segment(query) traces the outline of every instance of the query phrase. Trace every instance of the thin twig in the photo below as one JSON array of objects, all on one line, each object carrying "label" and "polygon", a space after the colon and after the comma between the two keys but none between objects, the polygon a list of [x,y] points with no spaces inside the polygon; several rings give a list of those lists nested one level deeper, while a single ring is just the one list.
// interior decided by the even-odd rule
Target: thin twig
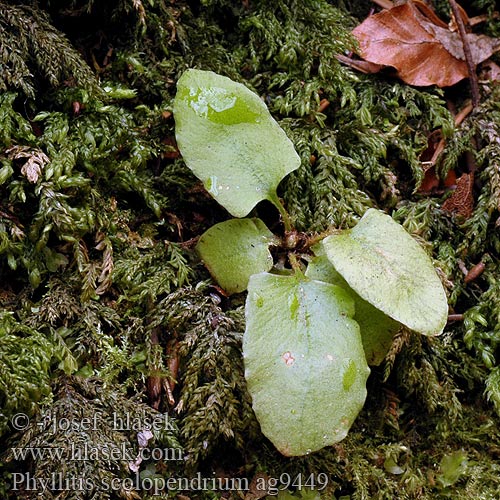
[{"label": "thin twig", "polygon": [[482,261],[472,267],[467,274],[464,279],[464,283],[469,283],[475,280],[484,272],[486,264]]},{"label": "thin twig", "polygon": [[478,80],[476,72],[476,68],[472,56],[470,46],[465,28],[464,22],[460,13],[459,7],[455,0],[448,0],[451,8],[462,40],[463,48],[468,70],[471,90],[471,95],[473,108],[475,108],[479,105],[480,99]]},{"label": "thin twig", "polygon": [[492,12],[494,13],[490,16],[486,14],[482,15],[474,16],[476,17],[469,18],[469,24],[470,26],[474,26],[482,22],[488,21],[490,17],[493,19],[497,19],[500,17],[500,13],[498,12]]},{"label": "thin twig", "polygon": [[467,104],[462,108],[460,112],[455,115],[454,120],[455,126],[459,126],[470,113],[472,112],[473,108],[472,103],[467,102]]},{"label": "thin twig", "polygon": [[459,321],[463,321],[464,317],[464,315],[462,314],[449,314],[448,317],[448,322]]},{"label": "thin twig", "polygon": [[[427,169],[435,166],[437,162],[439,157],[445,148],[446,142],[444,138],[441,138],[437,145],[433,155],[429,162],[425,162],[426,164],[425,169]],[[473,108],[470,102],[454,117],[454,122],[457,127],[461,124],[466,117],[470,114]]]},{"label": "thin twig", "polygon": [[341,54],[336,54],[335,56],[338,61],[365,74],[369,74],[378,73],[385,66],[367,61],[355,59],[345,56]]}]

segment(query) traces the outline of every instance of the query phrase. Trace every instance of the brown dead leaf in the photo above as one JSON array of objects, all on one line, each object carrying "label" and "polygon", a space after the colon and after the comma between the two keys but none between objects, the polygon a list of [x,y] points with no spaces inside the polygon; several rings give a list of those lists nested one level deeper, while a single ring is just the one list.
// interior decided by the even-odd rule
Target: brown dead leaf
[{"label": "brown dead leaf", "polygon": [[427,193],[431,193],[438,190],[441,186],[444,188],[453,186],[457,183],[455,171],[450,170],[443,182],[438,178],[434,167],[433,166],[425,171],[424,178],[420,186],[417,191],[422,194]]},{"label": "brown dead leaf", "polygon": [[10,148],[6,151],[10,158],[18,160],[19,159],[24,159],[25,161],[21,169],[21,173],[32,183],[36,183],[40,177],[44,168],[50,161],[49,157],[41,150],[37,148],[31,148],[27,146],[17,146],[17,145]]},{"label": "brown dead leaf", "polygon": [[[407,83],[418,86],[437,85],[441,87],[451,86],[468,76],[468,71],[463,49],[463,45],[459,33],[450,31],[447,25],[425,4],[419,0],[411,0],[404,4],[368,17],[365,21],[352,31],[359,43],[361,57],[369,62],[396,68],[398,76]],[[467,34],[475,66],[500,49],[500,40],[482,35]]]},{"label": "brown dead leaf", "polygon": [[456,189],[450,197],[446,199],[442,206],[443,210],[454,213],[462,217],[466,220],[472,215],[474,203],[473,194],[473,174],[464,173],[458,178]]},{"label": "brown dead leaf", "polygon": [[172,137],[167,137],[162,141],[167,147],[162,155],[165,158],[171,159],[175,159],[179,157],[180,153],[177,147],[175,139]]},{"label": "brown dead leaf", "polygon": [[[436,175],[435,167],[439,157],[445,149],[445,141],[440,128],[430,133],[428,137],[428,147],[422,153],[420,157],[422,168],[424,172],[424,178],[418,190],[419,193],[430,193],[436,190],[440,187],[448,187],[455,186],[457,182],[455,171],[451,169],[442,183]],[[454,118],[454,122],[457,128],[471,112],[473,108],[472,103],[468,102]]]},{"label": "brown dead leaf", "polygon": [[480,78],[482,82],[486,82],[490,81],[492,82],[496,82],[500,81],[500,66],[491,60],[490,60],[485,62],[482,66],[482,70],[480,74]]}]

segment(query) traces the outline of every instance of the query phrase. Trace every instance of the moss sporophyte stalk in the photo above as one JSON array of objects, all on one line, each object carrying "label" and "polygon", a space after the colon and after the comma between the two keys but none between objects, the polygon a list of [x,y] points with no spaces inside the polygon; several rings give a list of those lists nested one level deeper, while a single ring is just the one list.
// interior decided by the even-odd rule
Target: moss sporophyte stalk
[{"label": "moss sporophyte stalk", "polygon": [[[366,361],[380,364],[401,324],[427,335],[439,335],[446,325],[448,309],[446,294],[427,254],[390,216],[370,208],[353,229],[338,232],[318,241],[316,252],[304,274],[296,254],[290,252],[291,269],[280,275],[273,273],[273,262],[268,247],[281,245],[259,218],[232,220],[219,223],[201,236],[196,248],[215,280],[229,293],[248,291],[245,309],[246,326],[243,341],[245,375],[254,410],[263,432],[285,456],[305,455],[343,440],[366,400],[366,381],[370,372]],[[209,187],[208,192],[234,216],[244,216],[264,198],[274,203],[281,215],[287,214],[276,193],[279,182],[298,167],[298,157],[285,133],[278,126],[259,98],[244,86],[212,72],[188,69],[180,78],[174,105],[177,144],[187,165]],[[372,310],[381,321],[365,329],[366,317]],[[285,232],[290,233],[292,229],[289,216],[284,215]],[[258,197],[254,191],[265,185]]]}]

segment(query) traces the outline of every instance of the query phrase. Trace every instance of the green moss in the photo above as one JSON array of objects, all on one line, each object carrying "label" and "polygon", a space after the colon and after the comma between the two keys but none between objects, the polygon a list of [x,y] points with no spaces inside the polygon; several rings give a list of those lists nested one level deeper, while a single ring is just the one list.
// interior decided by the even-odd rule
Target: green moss
[{"label": "green moss", "polygon": [[[230,476],[252,478],[257,471],[271,476],[326,473],[330,479],[323,498],[347,496],[353,499],[499,498],[500,486],[498,465],[500,380],[498,367],[500,254],[499,90],[485,85],[481,107],[456,128],[439,89],[420,90],[374,75],[364,77],[338,64],[334,55],[353,49],[349,30],[372,6],[370,2],[266,1],[144,2],[133,0],[50,2],[1,3],[0,36],[4,47],[0,78],[0,298],[2,310],[0,356],[8,370],[0,380],[1,430],[12,446],[57,446],[85,438],[81,431],[43,435],[37,431],[42,409],[71,416],[102,414],[102,426],[89,438],[95,445],[137,444],[137,435],[111,432],[109,419],[115,409],[143,416],[153,411],[142,403],[156,401],[161,411],[176,415],[176,427],[164,443],[181,442],[188,460],[166,465],[153,461],[140,465],[143,474],[182,475],[219,470]],[[241,295],[226,299],[208,284],[209,275],[192,254],[189,240],[227,217],[187,169],[176,151],[171,107],[177,79],[188,66],[214,70],[256,90],[293,141],[302,164],[278,188],[297,230],[313,233],[332,227],[351,227],[370,206],[386,209],[415,236],[433,258],[448,291],[451,312],[464,314],[464,322],[450,323],[442,337],[422,340],[406,331],[397,336],[385,363],[370,376],[366,406],[344,442],[307,457],[285,460],[260,434],[244,384],[240,342],[244,324]],[[466,222],[442,210],[447,193],[430,197],[416,191],[424,176],[418,157],[426,147],[428,133],[440,127],[448,142],[436,170],[442,178],[449,171],[463,172],[463,152],[472,151],[476,161],[474,212]],[[10,472],[32,470],[39,477],[68,468],[89,478],[131,476],[124,463],[15,462],[9,454],[0,485],[0,492],[7,498]],[[8,418],[20,410],[35,416],[34,426],[23,436],[14,433]],[[255,212],[279,233],[279,215],[264,203]],[[469,269],[481,260],[486,264],[482,276],[466,284],[461,266]],[[460,452],[467,462],[456,477],[441,469]],[[494,2],[476,0],[470,8],[492,10]],[[187,493],[198,498],[221,498],[221,493],[207,492]],[[482,30],[495,35],[499,22],[490,19]],[[91,494],[68,492],[65,498],[91,498]],[[160,390],[159,400],[151,396],[152,380]],[[321,112],[317,111],[322,98],[331,104]],[[173,405],[166,393],[167,381],[172,392]],[[72,372],[97,378],[68,377]],[[448,3],[436,2],[443,13]]]},{"label": "green moss", "polygon": [[37,409],[37,402],[51,395],[50,380],[50,367],[57,357],[57,349],[53,342],[41,333],[28,327],[24,326],[15,319],[14,314],[5,311],[0,311],[0,338],[1,342],[0,361],[3,367],[0,378],[0,400],[2,404],[2,412],[0,416],[0,435],[8,432],[10,419],[21,412],[25,412],[29,416]]}]

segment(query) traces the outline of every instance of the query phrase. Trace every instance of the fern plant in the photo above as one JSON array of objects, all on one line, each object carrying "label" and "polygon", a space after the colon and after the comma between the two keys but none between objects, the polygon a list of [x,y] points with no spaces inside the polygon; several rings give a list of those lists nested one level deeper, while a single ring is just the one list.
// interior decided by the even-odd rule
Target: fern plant
[{"label": "fern plant", "polygon": [[242,85],[210,72],[189,69],[180,79],[174,107],[178,145],[188,165],[203,182],[209,193],[233,215],[243,217],[260,201],[269,200],[279,211],[284,221],[286,248],[292,268],[272,272],[273,262],[267,247],[278,243],[260,219],[229,220],[216,225],[201,236],[196,249],[216,279],[230,294],[248,289],[246,304],[246,327],[243,343],[246,377],[254,408],[263,432],[285,456],[303,455],[343,440],[367,397],[365,386],[369,371],[365,357],[380,362],[397,328],[397,321],[428,336],[442,333],[447,320],[447,299],[440,281],[423,249],[388,216],[370,208],[353,230],[318,236],[302,245],[304,250],[316,243],[315,254],[304,273],[299,261],[301,257],[289,217],[276,194],[277,186],[284,176],[298,168],[300,161],[289,140],[273,119],[260,99]]}]

